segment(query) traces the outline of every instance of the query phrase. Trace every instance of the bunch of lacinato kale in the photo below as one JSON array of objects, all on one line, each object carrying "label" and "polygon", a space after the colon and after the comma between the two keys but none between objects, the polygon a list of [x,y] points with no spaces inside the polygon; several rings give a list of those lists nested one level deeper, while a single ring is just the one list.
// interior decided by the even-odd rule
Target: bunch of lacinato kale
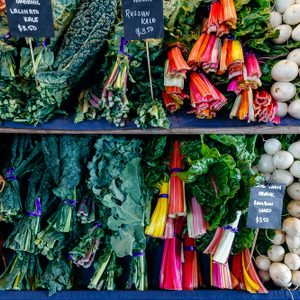
[{"label": "bunch of lacinato kale", "polygon": [[[46,121],[56,115],[65,113],[61,106],[63,102],[69,98],[73,90],[80,87],[84,81],[83,78],[88,74],[100,51],[115,19],[116,13],[116,0],[91,0],[87,1],[73,0],[68,1],[60,0],[51,0],[53,12],[55,35],[50,38],[46,37],[35,39],[14,38],[10,35],[5,10],[1,8],[0,15],[0,59],[1,63],[0,80],[0,120],[10,120],[35,124]],[[30,49],[30,42],[33,46],[33,55]]]}]

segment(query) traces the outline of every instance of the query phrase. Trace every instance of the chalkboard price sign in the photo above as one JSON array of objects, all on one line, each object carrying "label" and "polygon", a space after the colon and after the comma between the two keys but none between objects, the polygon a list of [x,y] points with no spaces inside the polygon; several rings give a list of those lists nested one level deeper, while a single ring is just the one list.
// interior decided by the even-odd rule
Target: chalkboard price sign
[{"label": "chalkboard price sign", "polygon": [[6,6],[7,14],[9,25],[9,29],[12,36],[17,37],[50,37],[54,36],[53,16],[52,11],[51,4],[51,0],[6,0]]},{"label": "chalkboard price sign", "polygon": [[163,0],[122,0],[122,7],[124,27],[125,36],[126,40],[144,40],[150,38],[162,38],[164,35],[163,3]]},{"label": "chalkboard price sign", "polygon": [[280,184],[273,183],[275,184],[261,185],[257,186],[251,189],[250,196],[250,203],[248,213],[247,226],[248,228],[267,229],[280,229],[281,227],[282,210],[284,194],[286,185]]}]

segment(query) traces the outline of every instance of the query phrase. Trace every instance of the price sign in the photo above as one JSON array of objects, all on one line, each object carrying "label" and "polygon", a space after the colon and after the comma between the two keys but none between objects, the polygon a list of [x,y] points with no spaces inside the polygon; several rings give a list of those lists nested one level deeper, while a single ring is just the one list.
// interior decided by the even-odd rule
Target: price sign
[{"label": "price sign", "polygon": [[250,203],[248,213],[247,226],[248,228],[267,229],[281,229],[281,224],[283,201],[286,186],[282,184],[274,184],[267,185],[260,185],[255,187],[251,189],[250,196]]},{"label": "price sign", "polygon": [[125,38],[127,40],[143,40],[151,38],[162,38],[164,35],[163,3],[163,0],[122,0],[122,9],[124,26]]},{"label": "price sign", "polygon": [[50,37],[54,36],[53,16],[52,11],[51,4],[51,0],[6,0],[6,6],[7,14],[9,25],[9,29],[12,36],[17,37]]}]

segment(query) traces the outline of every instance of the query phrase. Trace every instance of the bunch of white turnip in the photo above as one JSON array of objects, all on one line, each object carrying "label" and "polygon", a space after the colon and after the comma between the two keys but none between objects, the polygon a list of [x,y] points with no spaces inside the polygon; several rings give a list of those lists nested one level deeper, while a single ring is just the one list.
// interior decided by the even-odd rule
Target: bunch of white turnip
[{"label": "bunch of white turnip", "polygon": [[[300,101],[296,96],[297,92],[295,84],[291,83],[299,76],[300,56],[300,47],[291,51],[285,59],[280,61],[273,66],[271,73],[272,78],[276,81],[271,88],[271,94],[274,99],[278,101],[278,111],[277,115],[280,117],[284,117],[288,114],[294,118],[300,119]],[[286,44],[290,38],[298,43],[300,40],[300,0],[277,0],[275,3],[275,11],[270,12],[270,23],[273,28],[279,30],[279,37],[272,40],[276,44]],[[291,103],[290,101],[294,99]]]},{"label": "bunch of white turnip", "polygon": [[262,154],[257,166],[258,171],[264,175],[267,180],[272,180],[275,182],[287,185],[287,194],[292,199],[288,204],[287,208],[289,215],[283,222],[281,230],[276,230],[275,235],[271,241],[272,245],[268,250],[266,255],[258,255],[255,260],[256,265],[259,270],[258,274],[262,280],[266,282],[271,279],[276,285],[281,287],[300,286],[300,181],[300,141],[294,143],[289,146],[288,151],[282,150],[282,146],[279,139],[271,138],[265,141],[264,146],[265,154]]}]

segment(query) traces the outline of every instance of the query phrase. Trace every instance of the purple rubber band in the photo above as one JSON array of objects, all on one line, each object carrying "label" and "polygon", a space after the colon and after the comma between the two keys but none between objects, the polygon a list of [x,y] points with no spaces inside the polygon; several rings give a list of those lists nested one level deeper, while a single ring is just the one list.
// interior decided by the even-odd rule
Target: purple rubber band
[{"label": "purple rubber band", "polygon": [[35,201],[35,203],[36,211],[32,212],[27,212],[27,216],[32,217],[40,217],[42,213],[41,200],[40,198],[36,198]]},{"label": "purple rubber band", "polygon": [[237,229],[239,228],[233,228],[232,226],[228,225],[223,228],[226,230],[228,230],[236,234],[236,232],[237,234],[239,230]]},{"label": "purple rubber band", "polygon": [[14,175],[15,168],[13,167],[11,167],[7,172],[6,176],[4,177],[8,180],[16,180],[17,178],[18,177]]}]

